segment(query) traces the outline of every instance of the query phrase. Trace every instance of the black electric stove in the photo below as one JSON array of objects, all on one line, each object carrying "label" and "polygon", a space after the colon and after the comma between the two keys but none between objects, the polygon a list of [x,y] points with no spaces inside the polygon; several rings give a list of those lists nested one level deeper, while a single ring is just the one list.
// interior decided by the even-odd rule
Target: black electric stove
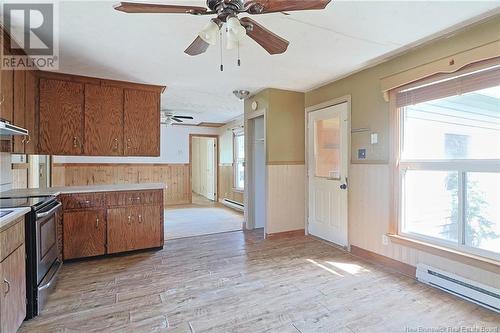
[{"label": "black electric stove", "polygon": [[30,319],[38,315],[45,303],[48,295],[54,288],[56,277],[58,272],[62,265],[58,257],[57,230],[56,232],[59,213],[61,208],[61,203],[53,196],[34,196],[28,197],[0,198],[0,208],[11,208],[30,207],[32,210],[25,215],[25,240],[26,262],[26,295],[27,311],[26,319]]}]

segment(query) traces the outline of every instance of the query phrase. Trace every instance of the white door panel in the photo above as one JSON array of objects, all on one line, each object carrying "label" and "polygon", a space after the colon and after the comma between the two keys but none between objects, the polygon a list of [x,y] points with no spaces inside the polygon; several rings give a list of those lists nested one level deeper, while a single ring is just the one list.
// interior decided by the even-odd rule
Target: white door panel
[{"label": "white door panel", "polygon": [[[348,246],[347,229],[347,199],[348,193],[347,186],[349,155],[349,138],[348,109],[347,103],[337,105],[308,113],[308,173],[309,201],[308,232],[313,235],[342,246]],[[341,188],[345,185],[345,189]]]}]

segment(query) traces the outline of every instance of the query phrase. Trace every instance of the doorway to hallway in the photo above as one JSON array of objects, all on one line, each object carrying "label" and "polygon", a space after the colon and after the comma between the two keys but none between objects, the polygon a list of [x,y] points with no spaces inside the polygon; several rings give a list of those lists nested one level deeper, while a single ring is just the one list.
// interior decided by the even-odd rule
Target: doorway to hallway
[{"label": "doorway to hallway", "polygon": [[202,135],[191,135],[190,137],[190,157],[191,179],[191,188],[193,195],[201,196],[211,201],[216,202],[218,199],[217,193],[218,183],[217,175],[218,163],[218,136]]}]

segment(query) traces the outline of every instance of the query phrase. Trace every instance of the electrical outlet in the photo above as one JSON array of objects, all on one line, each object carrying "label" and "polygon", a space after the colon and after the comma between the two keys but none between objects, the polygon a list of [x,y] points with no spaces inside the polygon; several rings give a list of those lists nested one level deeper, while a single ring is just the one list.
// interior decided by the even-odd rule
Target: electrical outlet
[{"label": "electrical outlet", "polygon": [[382,244],[386,246],[389,244],[389,239],[387,235],[383,234],[382,237]]}]

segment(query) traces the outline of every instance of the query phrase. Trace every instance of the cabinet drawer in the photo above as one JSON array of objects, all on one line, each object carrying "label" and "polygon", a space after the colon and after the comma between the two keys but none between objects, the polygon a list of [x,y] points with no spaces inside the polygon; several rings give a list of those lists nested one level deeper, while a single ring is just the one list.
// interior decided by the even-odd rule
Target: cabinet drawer
[{"label": "cabinet drawer", "polygon": [[103,206],[105,202],[104,198],[104,194],[100,193],[95,193],[91,194],[75,194],[63,196],[61,200],[63,204],[63,209],[65,210],[78,209],[82,209],[95,207],[99,207]]},{"label": "cabinet drawer", "polygon": [[5,230],[0,233],[0,262],[6,258],[20,246],[24,243],[25,234],[24,231],[24,217],[18,219],[16,223],[9,228]]},{"label": "cabinet drawer", "polygon": [[108,206],[123,206],[130,205],[153,204],[157,204],[162,203],[163,197],[162,199],[163,194],[162,190],[152,190],[148,191],[141,191],[119,192],[114,192],[106,194],[106,202]]}]

